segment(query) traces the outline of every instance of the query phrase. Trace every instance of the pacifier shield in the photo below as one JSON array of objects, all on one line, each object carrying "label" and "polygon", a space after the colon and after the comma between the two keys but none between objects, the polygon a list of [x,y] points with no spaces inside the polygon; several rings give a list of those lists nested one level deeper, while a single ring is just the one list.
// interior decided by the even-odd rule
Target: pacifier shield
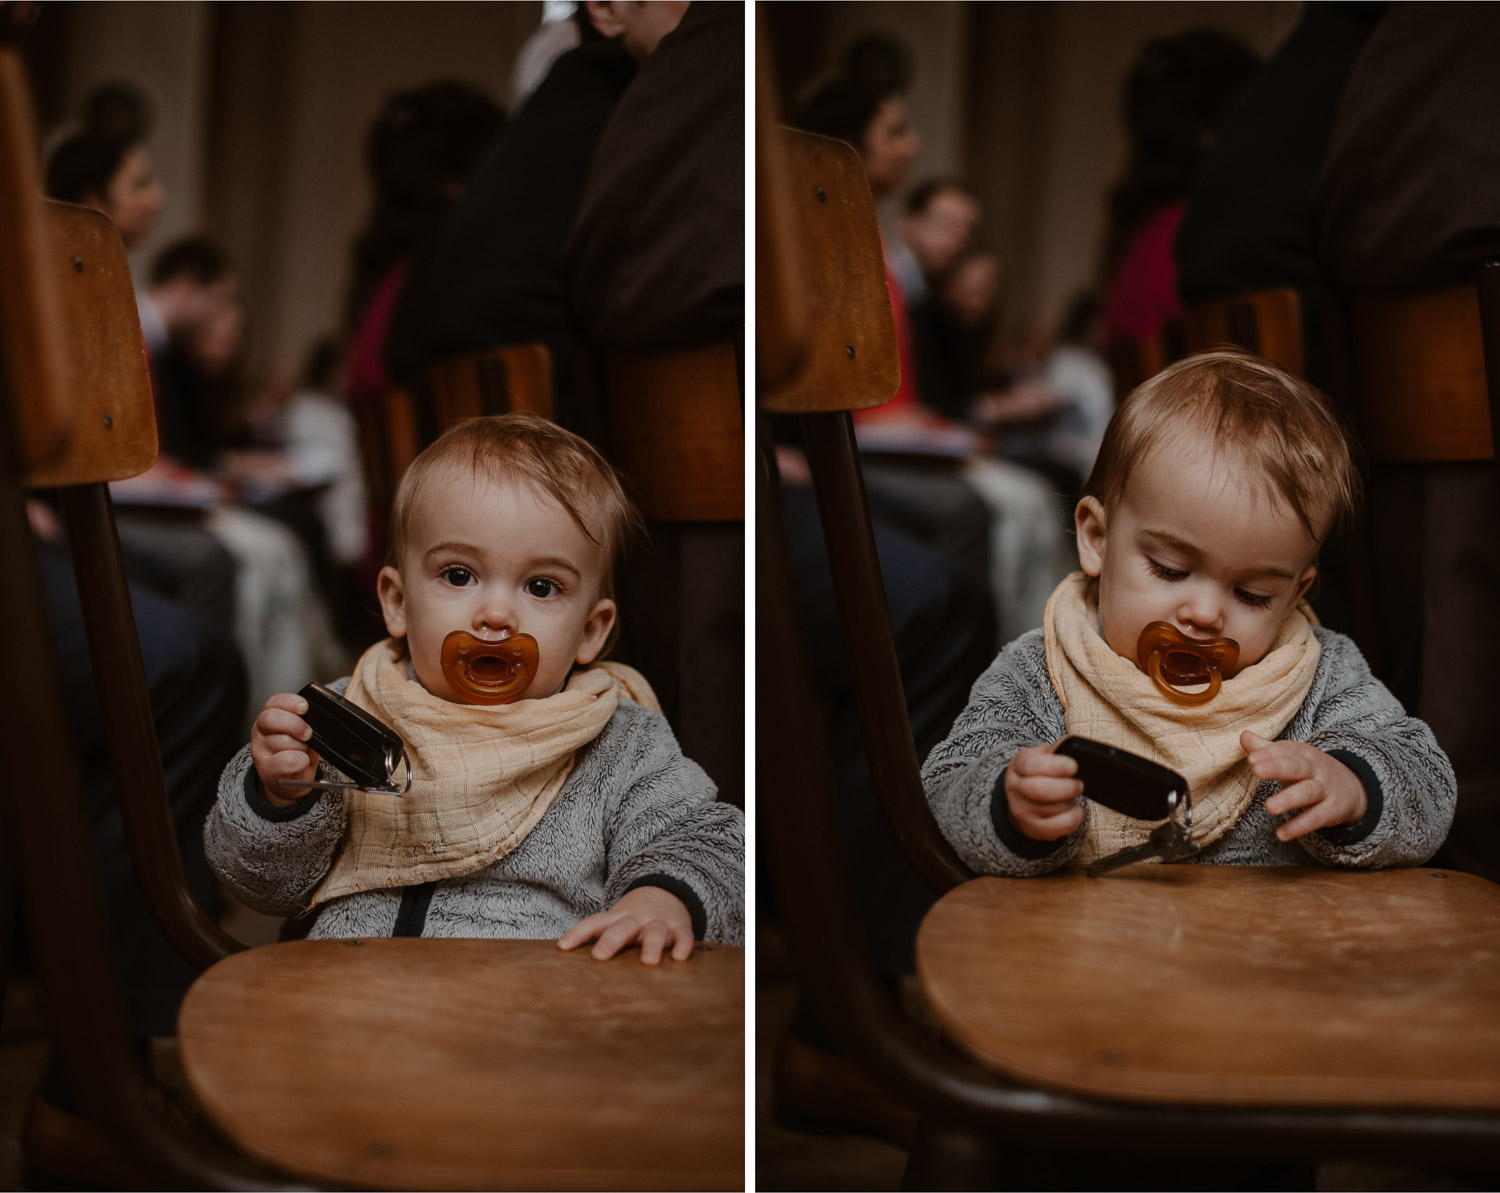
[{"label": "pacifier shield", "polygon": [[464,630],[455,630],[445,637],[441,649],[441,664],[444,675],[451,687],[469,703],[487,705],[510,703],[521,698],[538,672],[539,645],[531,635],[515,634],[499,640],[484,640]]},{"label": "pacifier shield", "polygon": [[[1138,639],[1137,660],[1141,669],[1148,674],[1159,691],[1169,700],[1181,706],[1197,706],[1210,702],[1219,692],[1224,672],[1234,670],[1240,649],[1237,642],[1228,638],[1216,638],[1205,642],[1189,638],[1168,623],[1158,621],[1147,624]],[[1183,686],[1208,684],[1204,690],[1195,692],[1183,691]]]}]

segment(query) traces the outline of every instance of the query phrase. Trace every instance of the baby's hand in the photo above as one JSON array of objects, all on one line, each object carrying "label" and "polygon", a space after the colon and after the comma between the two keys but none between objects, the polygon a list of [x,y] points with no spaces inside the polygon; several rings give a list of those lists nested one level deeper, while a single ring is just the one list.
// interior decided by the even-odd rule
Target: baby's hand
[{"label": "baby's hand", "polygon": [[319,757],[306,743],[311,735],[311,729],[301,717],[309,707],[303,697],[288,692],[271,696],[252,726],[251,755],[266,798],[276,807],[287,807],[304,797],[311,788],[279,787],[272,785],[277,781],[296,783],[311,782],[316,774]]},{"label": "baby's hand", "polygon": [[1022,833],[1032,839],[1044,841],[1058,840],[1077,829],[1084,817],[1084,807],[1074,801],[1083,791],[1083,783],[1075,778],[1077,763],[1073,758],[1055,754],[1057,741],[1048,745],[1025,747],[1012,757],[1005,774],[1005,792],[1010,816]]},{"label": "baby's hand", "polygon": [[683,900],[660,887],[642,886],[629,891],[607,910],[582,919],[557,941],[561,949],[569,950],[598,937],[591,955],[597,960],[606,960],[633,943],[639,943],[641,964],[658,965],[665,948],[670,948],[670,955],[681,962],[690,958],[694,945],[691,915]]},{"label": "baby's hand", "polygon": [[1239,739],[1257,779],[1281,782],[1282,789],[1266,801],[1267,812],[1278,815],[1300,809],[1302,813],[1276,829],[1277,838],[1285,843],[1317,829],[1358,822],[1366,814],[1368,801],[1364,786],[1354,771],[1329,755],[1306,743],[1268,740],[1246,730]]}]

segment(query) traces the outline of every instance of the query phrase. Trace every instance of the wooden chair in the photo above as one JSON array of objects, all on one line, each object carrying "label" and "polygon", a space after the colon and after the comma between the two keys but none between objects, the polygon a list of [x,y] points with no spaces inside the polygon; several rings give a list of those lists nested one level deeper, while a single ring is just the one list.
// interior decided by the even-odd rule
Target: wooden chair
[{"label": "wooden chair", "polygon": [[[688,964],[646,969],[631,955],[602,964],[544,941],[300,941],[247,952],[202,914],[181,881],[106,482],[145,470],[156,454],[154,414],[123,246],[105,217],[86,209],[50,205],[51,236],[30,249],[61,290],[60,316],[46,333],[64,345],[64,385],[39,411],[29,407],[40,386],[7,357],[0,387],[0,547],[12,575],[0,591],[0,646],[17,699],[0,723],[13,780],[0,795],[7,847],[17,860],[35,950],[65,1068],[86,1112],[139,1175],[141,1188],[273,1188],[312,1181],[401,1188],[738,1187],[743,1179],[743,959],[740,949],[704,944]],[[96,674],[109,677],[110,750],[134,863],[154,913],[182,952],[206,972],[188,996],[180,1024],[185,1069],[217,1134],[158,1112],[163,1100],[131,1046],[105,938],[76,773],[23,499],[28,484],[60,487]],[[63,437],[38,455],[23,454],[21,411],[31,427],[52,416]],[[0,260],[17,258],[16,225],[0,226]],[[658,1146],[663,1122],[689,1133],[672,1148]],[[306,1012],[288,1017],[282,998],[290,990]],[[13,310],[9,278],[3,311]]]},{"label": "wooden chair", "polygon": [[[917,940],[920,977],[949,1042],[928,1038],[906,1020],[876,980],[861,950],[840,853],[822,723],[799,639],[770,468],[759,471],[757,603],[759,650],[757,734],[759,738],[763,835],[788,917],[788,942],[819,1018],[871,1075],[922,1112],[921,1125],[904,1181],[908,1188],[988,1187],[1000,1178],[1007,1146],[1283,1155],[1421,1155],[1456,1164],[1494,1158],[1500,1145],[1494,951],[1478,944],[1500,930],[1500,892],[1478,880],[1424,871],[1367,875],[1309,875],[1212,868],[1143,869],[1113,885],[1066,874],[1050,879],[973,881],[932,825],[915,771],[888,623],[880,623],[880,587],[846,411],[884,401],[895,388],[888,371],[862,378],[851,367],[890,324],[871,315],[855,256],[878,248],[872,212],[840,237],[823,226],[823,208],[837,201],[870,213],[857,160],[847,147],[794,133],[788,141],[788,178],[811,312],[833,322],[810,335],[809,371],[844,316],[865,335],[842,379],[825,353],[828,383],[761,394],[766,410],[810,409],[820,393],[824,411],[804,416],[810,457],[834,575],[847,574],[836,595],[853,657],[864,660],[861,713],[867,752],[897,836],[916,868],[944,895]],[[1273,943],[1274,961],[1231,933],[1212,937],[1204,925],[1232,917],[1246,939],[1265,931],[1257,911],[1288,906],[1287,883],[1306,877],[1355,927],[1352,939],[1388,939],[1389,912],[1404,917],[1403,957],[1379,1010],[1361,1002],[1372,953],[1333,968],[1328,985],[1302,984],[1311,970],[1290,963],[1291,978],[1272,988],[1276,1024],[1313,1020],[1330,987],[1358,1011],[1335,1074],[1319,1089],[1308,1053],[1295,1051],[1257,1090],[1254,1079],[1264,1028],[1194,1057],[1196,1086],[1178,1073],[1152,1087],[1149,1071],[1171,1037],[1173,1061],[1204,1041],[1199,1028],[1176,1040],[1171,1029],[1222,993],[1204,973],[1226,953],[1265,990],[1266,966],[1288,963]],[[1367,1033],[1433,975],[1442,966],[1446,1022],[1423,1040],[1440,1039],[1455,1080],[1417,1081]],[[1326,941],[1302,934],[1299,943],[1327,961]],[[1068,993],[1016,999],[1017,984]],[[1462,1048],[1478,1040],[1480,1061],[1462,1061]],[[1287,1072],[1303,1079],[1293,1095],[1283,1094]],[[1473,949],[1483,959],[1463,960],[1448,949]],[[820,275],[824,254],[838,263]]]},{"label": "wooden chair", "polygon": [[738,522],[744,519],[744,436],[738,353],[734,344],[724,343],[672,351],[608,353],[601,364],[610,461],[623,473],[632,496],[649,522]]},{"label": "wooden chair", "polygon": [[1297,290],[1274,287],[1192,305],[1181,316],[1169,321],[1157,335],[1122,345],[1113,353],[1110,363],[1120,399],[1163,368],[1187,355],[1230,344],[1256,353],[1298,376],[1306,376],[1302,306]]}]

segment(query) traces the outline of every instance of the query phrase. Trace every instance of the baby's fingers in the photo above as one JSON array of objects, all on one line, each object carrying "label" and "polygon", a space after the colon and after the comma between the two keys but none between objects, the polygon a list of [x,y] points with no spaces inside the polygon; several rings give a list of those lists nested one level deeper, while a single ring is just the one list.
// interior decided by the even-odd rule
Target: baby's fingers
[{"label": "baby's fingers", "polygon": [[1316,757],[1315,752],[1298,743],[1280,742],[1251,752],[1247,757],[1253,772],[1258,779],[1276,781],[1286,785],[1303,781],[1314,777]]},{"label": "baby's fingers", "polygon": [[[1284,842],[1293,840],[1310,832],[1333,826],[1340,818],[1338,808],[1324,798],[1321,790],[1315,794],[1311,791],[1301,794],[1304,788],[1311,788],[1313,784],[1300,784],[1280,794],[1291,797],[1280,810],[1285,811],[1301,806],[1302,811],[1292,819],[1276,829],[1277,839]],[[1267,801],[1267,809],[1271,810],[1271,801]]]},{"label": "baby's fingers", "polygon": [[690,959],[694,951],[695,941],[692,931],[679,928],[674,930],[674,939],[671,951],[672,957],[678,961],[686,961]]},{"label": "baby's fingers", "polygon": [[1052,804],[1069,804],[1083,793],[1083,784],[1078,779],[1029,776],[1016,778],[1014,783],[1007,783],[1007,788],[1019,798],[1035,803]]},{"label": "baby's fingers", "polygon": [[563,950],[571,950],[597,936],[609,922],[604,913],[596,913],[577,922],[558,940],[558,947]]},{"label": "baby's fingers", "polygon": [[641,935],[641,923],[635,916],[626,916],[617,920],[601,933],[591,953],[595,960],[607,960],[636,940]]},{"label": "baby's fingers", "polygon": [[267,707],[258,715],[254,724],[254,729],[263,739],[278,736],[284,736],[292,739],[299,744],[310,739],[312,731],[302,717],[284,709]]},{"label": "baby's fingers", "polygon": [[643,965],[659,965],[663,950],[671,936],[670,928],[660,921],[650,921],[640,933],[640,960]]},{"label": "baby's fingers", "polygon": [[1010,762],[1010,769],[1020,777],[1048,777],[1065,778],[1077,774],[1077,761],[1071,757],[1054,753],[1055,743],[1049,746],[1027,747],[1017,752]]}]

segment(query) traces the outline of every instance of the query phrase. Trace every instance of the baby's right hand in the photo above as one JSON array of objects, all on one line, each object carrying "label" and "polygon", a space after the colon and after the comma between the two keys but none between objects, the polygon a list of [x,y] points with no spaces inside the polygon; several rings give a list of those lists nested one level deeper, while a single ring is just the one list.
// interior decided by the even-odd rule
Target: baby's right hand
[{"label": "baby's right hand", "polygon": [[1012,757],[1005,774],[1005,792],[1011,820],[1026,837],[1042,841],[1053,841],[1066,836],[1078,828],[1084,817],[1084,806],[1075,802],[1083,789],[1083,783],[1075,777],[1078,763],[1072,758],[1054,753],[1058,742],[1049,745],[1025,747]]},{"label": "baby's right hand", "polygon": [[275,782],[305,783],[315,779],[319,755],[306,744],[313,731],[302,718],[308,707],[306,700],[297,694],[283,693],[270,697],[252,727],[251,754],[265,797],[276,807],[286,807],[307,795],[311,787],[274,787]]}]

